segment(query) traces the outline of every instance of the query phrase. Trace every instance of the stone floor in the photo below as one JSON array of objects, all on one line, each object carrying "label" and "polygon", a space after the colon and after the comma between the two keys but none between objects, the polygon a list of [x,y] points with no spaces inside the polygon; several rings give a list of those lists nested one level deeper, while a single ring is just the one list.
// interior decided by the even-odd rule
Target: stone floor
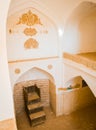
[{"label": "stone floor", "polygon": [[54,113],[52,112],[50,108],[45,108],[45,113],[46,111],[47,118],[45,122],[46,123],[41,124],[37,126],[33,127],[30,126],[29,121],[25,112],[23,112],[17,115],[17,122],[18,130],[96,130],[96,105],[92,105],[94,106],[87,107],[72,113],[72,114],[64,116],[55,117]]}]

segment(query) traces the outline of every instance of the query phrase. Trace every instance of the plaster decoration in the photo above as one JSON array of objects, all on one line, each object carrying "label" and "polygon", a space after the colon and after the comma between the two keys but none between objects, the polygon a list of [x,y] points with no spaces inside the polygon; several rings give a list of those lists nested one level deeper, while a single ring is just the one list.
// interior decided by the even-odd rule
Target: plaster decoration
[{"label": "plaster decoration", "polygon": [[24,30],[24,34],[28,36],[32,36],[37,34],[37,32],[35,28],[25,28]]},{"label": "plaster decoration", "polygon": [[18,68],[16,68],[15,71],[16,74],[19,74],[20,73],[20,69]]},{"label": "plaster decoration", "polygon": [[9,33],[11,34],[12,33],[12,29],[9,29]]},{"label": "plaster decoration", "polygon": [[19,18],[19,22],[16,24],[24,24],[28,26],[32,26],[36,24],[38,24],[42,25],[42,24],[39,17],[35,14],[32,13],[30,9],[27,13],[21,14],[23,15]]},{"label": "plaster decoration", "polygon": [[53,59],[57,58],[55,59],[60,58],[58,56],[55,56],[51,57],[42,58],[38,58],[26,59],[18,60],[8,61],[9,64],[13,63],[26,62],[32,61],[43,60]]},{"label": "plaster decoration", "polygon": [[35,39],[31,38],[29,39],[25,42],[24,47],[27,49],[38,48],[39,43],[35,40]]},{"label": "plaster decoration", "polygon": [[52,69],[53,67],[51,64],[47,66],[49,68],[47,69]]},{"label": "plaster decoration", "polygon": [[44,30],[43,33],[48,34],[48,30]]}]

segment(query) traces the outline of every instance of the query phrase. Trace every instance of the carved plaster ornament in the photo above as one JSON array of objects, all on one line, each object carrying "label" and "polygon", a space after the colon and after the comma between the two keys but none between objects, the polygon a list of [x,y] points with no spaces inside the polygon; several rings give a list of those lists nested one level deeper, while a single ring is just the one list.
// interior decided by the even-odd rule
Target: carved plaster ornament
[{"label": "carved plaster ornament", "polygon": [[37,34],[37,32],[35,28],[25,28],[24,30],[24,34],[28,36],[33,36]]},{"label": "carved plaster ornament", "polygon": [[16,24],[24,24],[28,26],[32,26],[36,24],[38,24],[42,25],[42,24],[39,17],[35,14],[32,13],[30,9],[27,13],[21,14],[23,15],[19,18],[19,22]]},{"label": "carved plaster ornament", "polygon": [[24,47],[27,49],[38,48],[39,44],[35,39],[31,38],[29,39],[25,42]]},{"label": "carved plaster ornament", "polygon": [[12,33],[12,29],[9,29],[9,33],[11,34]]},{"label": "carved plaster ornament", "polygon": [[48,67],[48,69],[52,69],[54,67],[50,64],[46,67]]},{"label": "carved plaster ornament", "polygon": [[19,74],[20,73],[20,69],[18,68],[16,68],[15,71],[16,74]]}]

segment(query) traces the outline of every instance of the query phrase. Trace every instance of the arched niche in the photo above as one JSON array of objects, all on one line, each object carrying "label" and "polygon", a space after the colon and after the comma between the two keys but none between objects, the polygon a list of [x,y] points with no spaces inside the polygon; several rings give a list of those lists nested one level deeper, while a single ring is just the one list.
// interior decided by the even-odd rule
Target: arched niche
[{"label": "arched niche", "polygon": [[[86,80],[89,80],[85,78],[87,77],[78,76],[74,76],[76,77],[70,77],[72,78],[67,81],[67,83],[66,81],[64,85],[65,87],[63,88],[67,88],[64,90],[73,90],[73,91],[77,89],[81,89],[82,90],[84,88],[89,90],[87,91],[90,91],[90,94],[91,92],[94,97],[95,100],[95,96],[92,90],[91,89],[89,82]],[[86,87],[87,88],[85,88],[85,87]]]},{"label": "arched niche", "polygon": [[30,69],[25,72],[17,79],[16,83],[24,81],[32,80],[41,79],[48,79],[52,82],[54,83],[54,79],[53,76],[46,71],[42,69],[37,67],[34,67]]},{"label": "arched niche", "polygon": [[92,92],[90,85],[88,81],[86,80],[89,80],[85,78],[87,77],[78,76],[74,76],[76,77],[71,77],[69,80],[64,83],[65,88],[72,89],[78,88],[89,87]]},{"label": "arched niche", "polygon": [[72,12],[66,22],[65,29],[64,35],[65,33],[64,39],[64,43],[65,43],[63,47],[65,53],[66,52],[73,54],[84,53],[96,52],[96,36],[95,38],[96,30],[95,26],[96,20],[96,3],[85,1],[86,2],[81,2]]},{"label": "arched niche", "polygon": [[74,88],[81,88],[82,86],[82,82],[83,78],[80,76],[75,76],[77,77],[72,77],[71,79],[66,82],[64,86],[67,88],[71,89]]},{"label": "arched niche", "polygon": [[56,101],[55,92],[56,94],[54,79],[52,75],[51,75],[47,72],[39,68],[35,67],[33,67],[33,68],[27,71],[19,77],[14,86],[14,98],[15,110],[16,114],[20,113],[24,111],[24,102],[23,91],[23,87],[25,87],[30,86],[35,84],[39,87],[37,88],[40,88],[41,98],[41,102],[42,102],[44,107],[51,107],[53,110],[55,114],[56,110]]},{"label": "arched niche", "polygon": [[93,105],[96,105],[96,99],[92,91],[91,90],[89,85],[88,85],[89,83],[81,76],[75,76],[77,77],[73,77],[66,82],[65,85],[66,89],[62,89],[61,91],[65,92],[64,94],[64,98],[67,99],[64,103],[65,103],[64,106],[64,114],[69,114],[73,112],[74,111],[79,110],[83,108],[89,107]]}]

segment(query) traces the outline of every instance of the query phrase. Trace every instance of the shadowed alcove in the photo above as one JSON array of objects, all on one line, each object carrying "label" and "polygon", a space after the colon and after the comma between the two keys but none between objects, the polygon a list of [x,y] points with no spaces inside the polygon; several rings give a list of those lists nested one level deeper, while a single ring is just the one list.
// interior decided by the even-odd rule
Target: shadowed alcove
[{"label": "shadowed alcove", "polygon": [[16,83],[14,87],[14,96],[15,110],[17,114],[22,112],[23,110],[24,112],[24,101],[23,88],[26,87],[31,86],[35,84],[38,86],[39,89],[40,87],[41,101],[42,102],[44,107],[51,107],[53,110],[55,114],[56,110],[56,101],[52,99],[56,99],[55,95],[56,91],[55,93],[55,87],[54,78],[47,72],[39,68],[35,67],[27,71],[19,77],[19,78],[16,82]]}]

